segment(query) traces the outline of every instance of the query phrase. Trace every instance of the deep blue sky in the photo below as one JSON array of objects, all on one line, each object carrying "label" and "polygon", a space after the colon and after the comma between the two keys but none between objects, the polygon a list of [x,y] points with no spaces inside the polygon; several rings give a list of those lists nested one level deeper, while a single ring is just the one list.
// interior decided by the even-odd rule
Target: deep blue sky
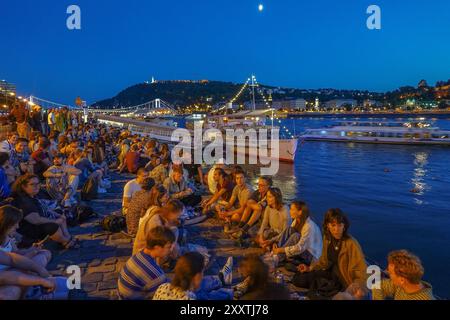
[{"label": "deep blue sky", "polygon": [[[450,0],[316,0],[312,1],[292,0],[132,0],[125,1],[111,0],[1,0],[0,7],[0,77],[16,84],[19,92],[71,104],[76,96],[80,95],[89,102],[113,96],[126,87],[150,79],[152,75],[159,79],[206,79],[242,82],[252,73],[256,74],[260,82],[272,85],[305,88],[327,87],[384,91],[394,89],[402,85],[416,85],[423,77],[433,84],[438,80],[450,78]],[[382,10],[382,31],[371,31],[366,28],[366,8],[371,4],[378,4]],[[66,8],[72,4],[80,5],[82,13],[82,31],[69,31],[66,27]],[[260,2],[266,9],[260,13],[257,8]]]}]

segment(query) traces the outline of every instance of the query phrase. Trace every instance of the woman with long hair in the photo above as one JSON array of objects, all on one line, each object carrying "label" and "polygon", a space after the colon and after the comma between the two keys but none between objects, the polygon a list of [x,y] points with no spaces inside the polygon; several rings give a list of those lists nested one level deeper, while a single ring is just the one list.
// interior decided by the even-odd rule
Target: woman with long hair
[{"label": "woman with long hair", "polygon": [[279,188],[271,187],[267,193],[267,206],[265,209],[262,222],[255,241],[264,249],[269,250],[278,237],[284,230],[288,228],[291,223],[291,218],[289,214],[289,209],[284,205],[281,191]]},{"label": "woman with long hair", "polygon": [[[323,244],[322,253],[320,259],[309,267],[305,264],[300,264],[297,272],[292,279],[292,283],[298,287],[310,289],[309,297],[313,299],[322,299],[331,298],[336,294],[345,290],[353,285],[357,285],[361,287],[365,287],[367,276],[367,267],[362,249],[357,241],[349,233],[350,222],[341,209],[334,208],[328,210],[325,216],[323,224]],[[326,294],[324,290],[318,290],[319,287],[326,288]]]},{"label": "woman with long hair", "polygon": [[292,201],[290,208],[290,214],[293,221],[290,227],[284,230],[274,241],[272,252],[275,265],[279,265],[279,262],[287,260],[294,261],[299,261],[304,264],[309,265],[320,258],[322,250],[322,235],[320,229],[310,216],[310,212],[306,203],[302,201]]},{"label": "woman with long hair", "polygon": [[132,197],[127,210],[126,219],[128,234],[135,235],[138,229],[139,221],[141,217],[143,217],[148,208],[156,202],[153,195],[155,192],[151,191],[155,185],[154,179],[150,178],[146,178],[141,184],[141,190],[137,191]]},{"label": "woman with long hair", "polygon": [[40,246],[34,246],[27,249],[18,249],[16,245],[16,240],[15,238],[17,229],[19,228],[19,224],[23,217],[22,211],[19,209],[10,205],[6,205],[1,207],[0,208],[0,250],[4,252],[11,252],[19,254],[30,259],[42,267],[46,267],[51,258],[51,252],[47,250],[43,250]]},{"label": "woman with long hair", "polygon": [[268,265],[264,263],[260,257],[252,255],[244,257],[241,262],[238,270],[245,280],[233,288],[235,289],[234,297],[243,300],[289,300],[290,296],[289,292],[285,286],[280,284],[275,283],[274,279],[271,278]]},{"label": "woman with long hair", "polygon": [[51,278],[49,273],[45,267],[52,256],[48,250],[41,250],[38,246],[25,250],[17,250],[13,237],[18,226],[22,218],[22,211],[10,205],[0,206],[0,300],[18,300],[23,298],[29,287],[36,286],[41,286],[50,292],[55,289],[56,282]]},{"label": "woman with long hair", "polygon": [[[178,200],[171,200],[166,203],[167,196],[165,192],[160,192],[164,189],[156,186],[152,189],[159,189],[161,190],[152,191],[161,195],[157,198],[152,197],[153,205],[150,206],[145,215],[140,218],[136,235],[133,247],[133,253],[137,252],[144,247],[149,230],[157,226],[163,226],[170,227],[174,233],[178,242],[179,232],[178,228],[179,224],[179,218],[184,209],[184,205]],[[157,205],[158,203],[162,205]]]},{"label": "woman with long hair", "polygon": [[170,159],[171,155],[169,147],[167,143],[162,143],[161,146],[159,154],[160,154],[161,161],[165,159]]},{"label": "woman with long hair", "polygon": [[40,184],[38,176],[33,174],[25,174],[17,179],[13,186],[13,200],[12,205],[22,210],[23,214],[23,218],[19,224],[18,232],[24,236],[28,240],[34,242],[41,241],[48,237],[52,240],[60,244],[66,249],[79,247],[76,239],[71,236],[67,228],[66,220],[63,215],[56,215],[53,217],[46,217],[45,210],[37,197],[40,189]]},{"label": "woman with long hair", "polygon": [[197,298],[194,292],[200,288],[203,279],[204,265],[205,259],[200,253],[194,252],[189,252],[179,258],[175,267],[175,274],[171,283],[167,283],[160,286],[155,293],[152,300],[196,300]]}]

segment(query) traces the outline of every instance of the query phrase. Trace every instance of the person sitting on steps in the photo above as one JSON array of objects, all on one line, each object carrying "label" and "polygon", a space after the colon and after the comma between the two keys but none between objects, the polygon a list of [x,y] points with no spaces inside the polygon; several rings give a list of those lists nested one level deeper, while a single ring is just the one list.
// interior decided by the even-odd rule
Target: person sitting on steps
[{"label": "person sitting on steps", "polygon": [[234,173],[236,185],[233,190],[231,197],[229,201],[219,212],[219,218],[225,220],[225,232],[229,231],[232,227],[233,222],[235,224],[239,223],[246,206],[246,204],[250,197],[253,192],[254,192],[250,185],[247,184],[245,174],[243,170],[239,170]]},{"label": "person sitting on steps", "polygon": [[237,228],[234,228],[229,231],[234,239],[240,239],[244,237],[247,233],[251,227],[255,226],[258,222],[267,205],[266,195],[269,189],[272,185],[272,179],[267,176],[261,176],[258,181],[258,189],[252,194],[247,202],[243,213]]},{"label": "person sitting on steps", "polygon": [[285,266],[296,272],[296,266],[294,265],[300,263],[308,265],[315,261],[318,261],[321,255],[322,249],[322,235],[320,229],[310,216],[309,208],[305,202],[301,201],[295,201],[291,203],[290,210],[290,214],[293,221],[291,225],[280,234],[274,241],[271,254],[275,266],[287,260],[296,262],[294,264],[290,263]]}]

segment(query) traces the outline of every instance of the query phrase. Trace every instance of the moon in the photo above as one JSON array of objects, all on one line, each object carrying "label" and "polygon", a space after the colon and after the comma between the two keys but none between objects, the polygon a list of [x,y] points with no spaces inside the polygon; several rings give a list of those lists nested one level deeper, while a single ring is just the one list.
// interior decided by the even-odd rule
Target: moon
[{"label": "moon", "polygon": [[261,13],[264,9],[264,8],[263,4],[259,4],[258,9]]}]

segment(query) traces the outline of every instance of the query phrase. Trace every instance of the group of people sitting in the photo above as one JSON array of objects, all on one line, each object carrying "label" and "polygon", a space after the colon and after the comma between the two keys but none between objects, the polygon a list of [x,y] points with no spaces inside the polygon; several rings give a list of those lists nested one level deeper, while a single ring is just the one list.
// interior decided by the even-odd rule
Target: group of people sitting
[{"label": "group of people sitting", "polygon": [[[349,300],[372,299],[434,299],[431,285],[421,280],[424,270],[419,258],[405,250],[391,252],[388,257],[388,277],[369,289],[367,281],[369,275],[365,257],[358,241],[349,234],[350,223],[346,214],[338,207],[327,210],[321,227],[314,221],[307,204],[301,200],[293,201],[289,206],[284,202],[281,190],[272,185],[272,178],[265,176],[260,176],[255,190],[248,183],[245,171],[239,166],[228,167],[221,159],[207,172],[197,174],[197,168],[188,170],[181,164],[176,164],[164,159],[150,171],[145,167],[137,168],[137,178],[128,182],[124,189],[123,206],[129,234],[135,237],[133,255],[122,270],[118,283],[119,296],[123,299],[220,299],[290,299],[289,291],[277,275],[276,268],[283,267],[294,274],[290,281],[295,286],[303,289],[308,299],[342,299]],[[186,229],[182,217],[187,208],[201,211],[205,217],[213,217],[223,222],[224,233],[241,245],[261,247],[263,253],[258,256],[248,256],[242,260],[239,269],[243,281],[233,285],[232,276],[233,261],[231,257],[213,281],[202,273],[207,270],[208,255],[186,245]],[[198,196],[197,191],[203,186],[209,191],[209,195]],[[163,270],[174,271],[174,278],[169,282]]]},{"label": "group of people sitting", "polygon": [[[294,273],[289,282],[305,291],[308,299],[434,299],[431,286],[422,280],[424,270],[419,258],[405,250],[391,252],[388,257],[387,277],[369,290],[367,284],[367,263],[359,242],[349,234],[350,223],[346,214],[337,208],[328,209],[321,227],[315,222],[307,204],[300,200],[287,204],[280,189],[274,186],[270,177],[260,176],[256,187],[249,184],[246,172],[239,166],[229,167],[221,159],[206,172],[202,165],[172,162],[169,145],[122,130],[114,129],[93,121],[87,124],[67,125],[63,132],[51,130],[47,136],[44,132],[33,132],[26,138],[12,131],[0,145],[0,272],[0,299],[16,299],[33,296],[29,289],[37,287],[44,288],[42,295],[47,296],[55,291],[57,281],[49,275],[46,266],[51,258],[51,252],[42,248],[48,238],[66,249],[79,248],[80,244],[71,234],[67,219],[71,210],[80,204],[78,190],[80,186],[95,185],[95,192],[102,193],[110,186],[108,177],[110,170],[137,175],[124,186],[122,212],[126,220],[127,234],[134,238],[132,255],[120,272],[117,288],[120,299],[209,299],[218,300],[241,299],[291,299],[285,279],[276,271],[281,267]],[[211,257],[206,248],[189,242],[188,224],[213,217],[223,224],[223,232],[241,246],[260,247],[262,254],[242,257],[239,262],[240,282],[233,279],[234,257],[228,257],[222,269],[214,275],[203,275],[210,271]]]},{"label": "group of people sitting", "polygon": [[[68,250],[80,248],[80,242],[70,233],[70,226],[75,213],[81,204],[79,188],[84,186],[90,181],[95,182],[95,193],[105,193],[110,184],[107,178],[110,166],[115,166],[114,158],[115,150],[114,139],[120,134],[120,130],[113,130],[94,122],[73,127],[67,122],[67,127],[61,132],[54,130],[45,135],[45,129],[38,131],[10,131],[0,145],[0,299],[5,298],[19,299],[25,297],[36,297],[36,287],[47,288],[54,293],[56,278],[49,277],[49,273],[45,269],[52,256],[50,251],[42,249],[47,241],[55,243],[51,247],[55,250]],[[41,297],[48,298],[53,295],[41,292]],[[68,118],[79,118],[68,113]],[[49,126],[53,129],[58,127]]]}]

